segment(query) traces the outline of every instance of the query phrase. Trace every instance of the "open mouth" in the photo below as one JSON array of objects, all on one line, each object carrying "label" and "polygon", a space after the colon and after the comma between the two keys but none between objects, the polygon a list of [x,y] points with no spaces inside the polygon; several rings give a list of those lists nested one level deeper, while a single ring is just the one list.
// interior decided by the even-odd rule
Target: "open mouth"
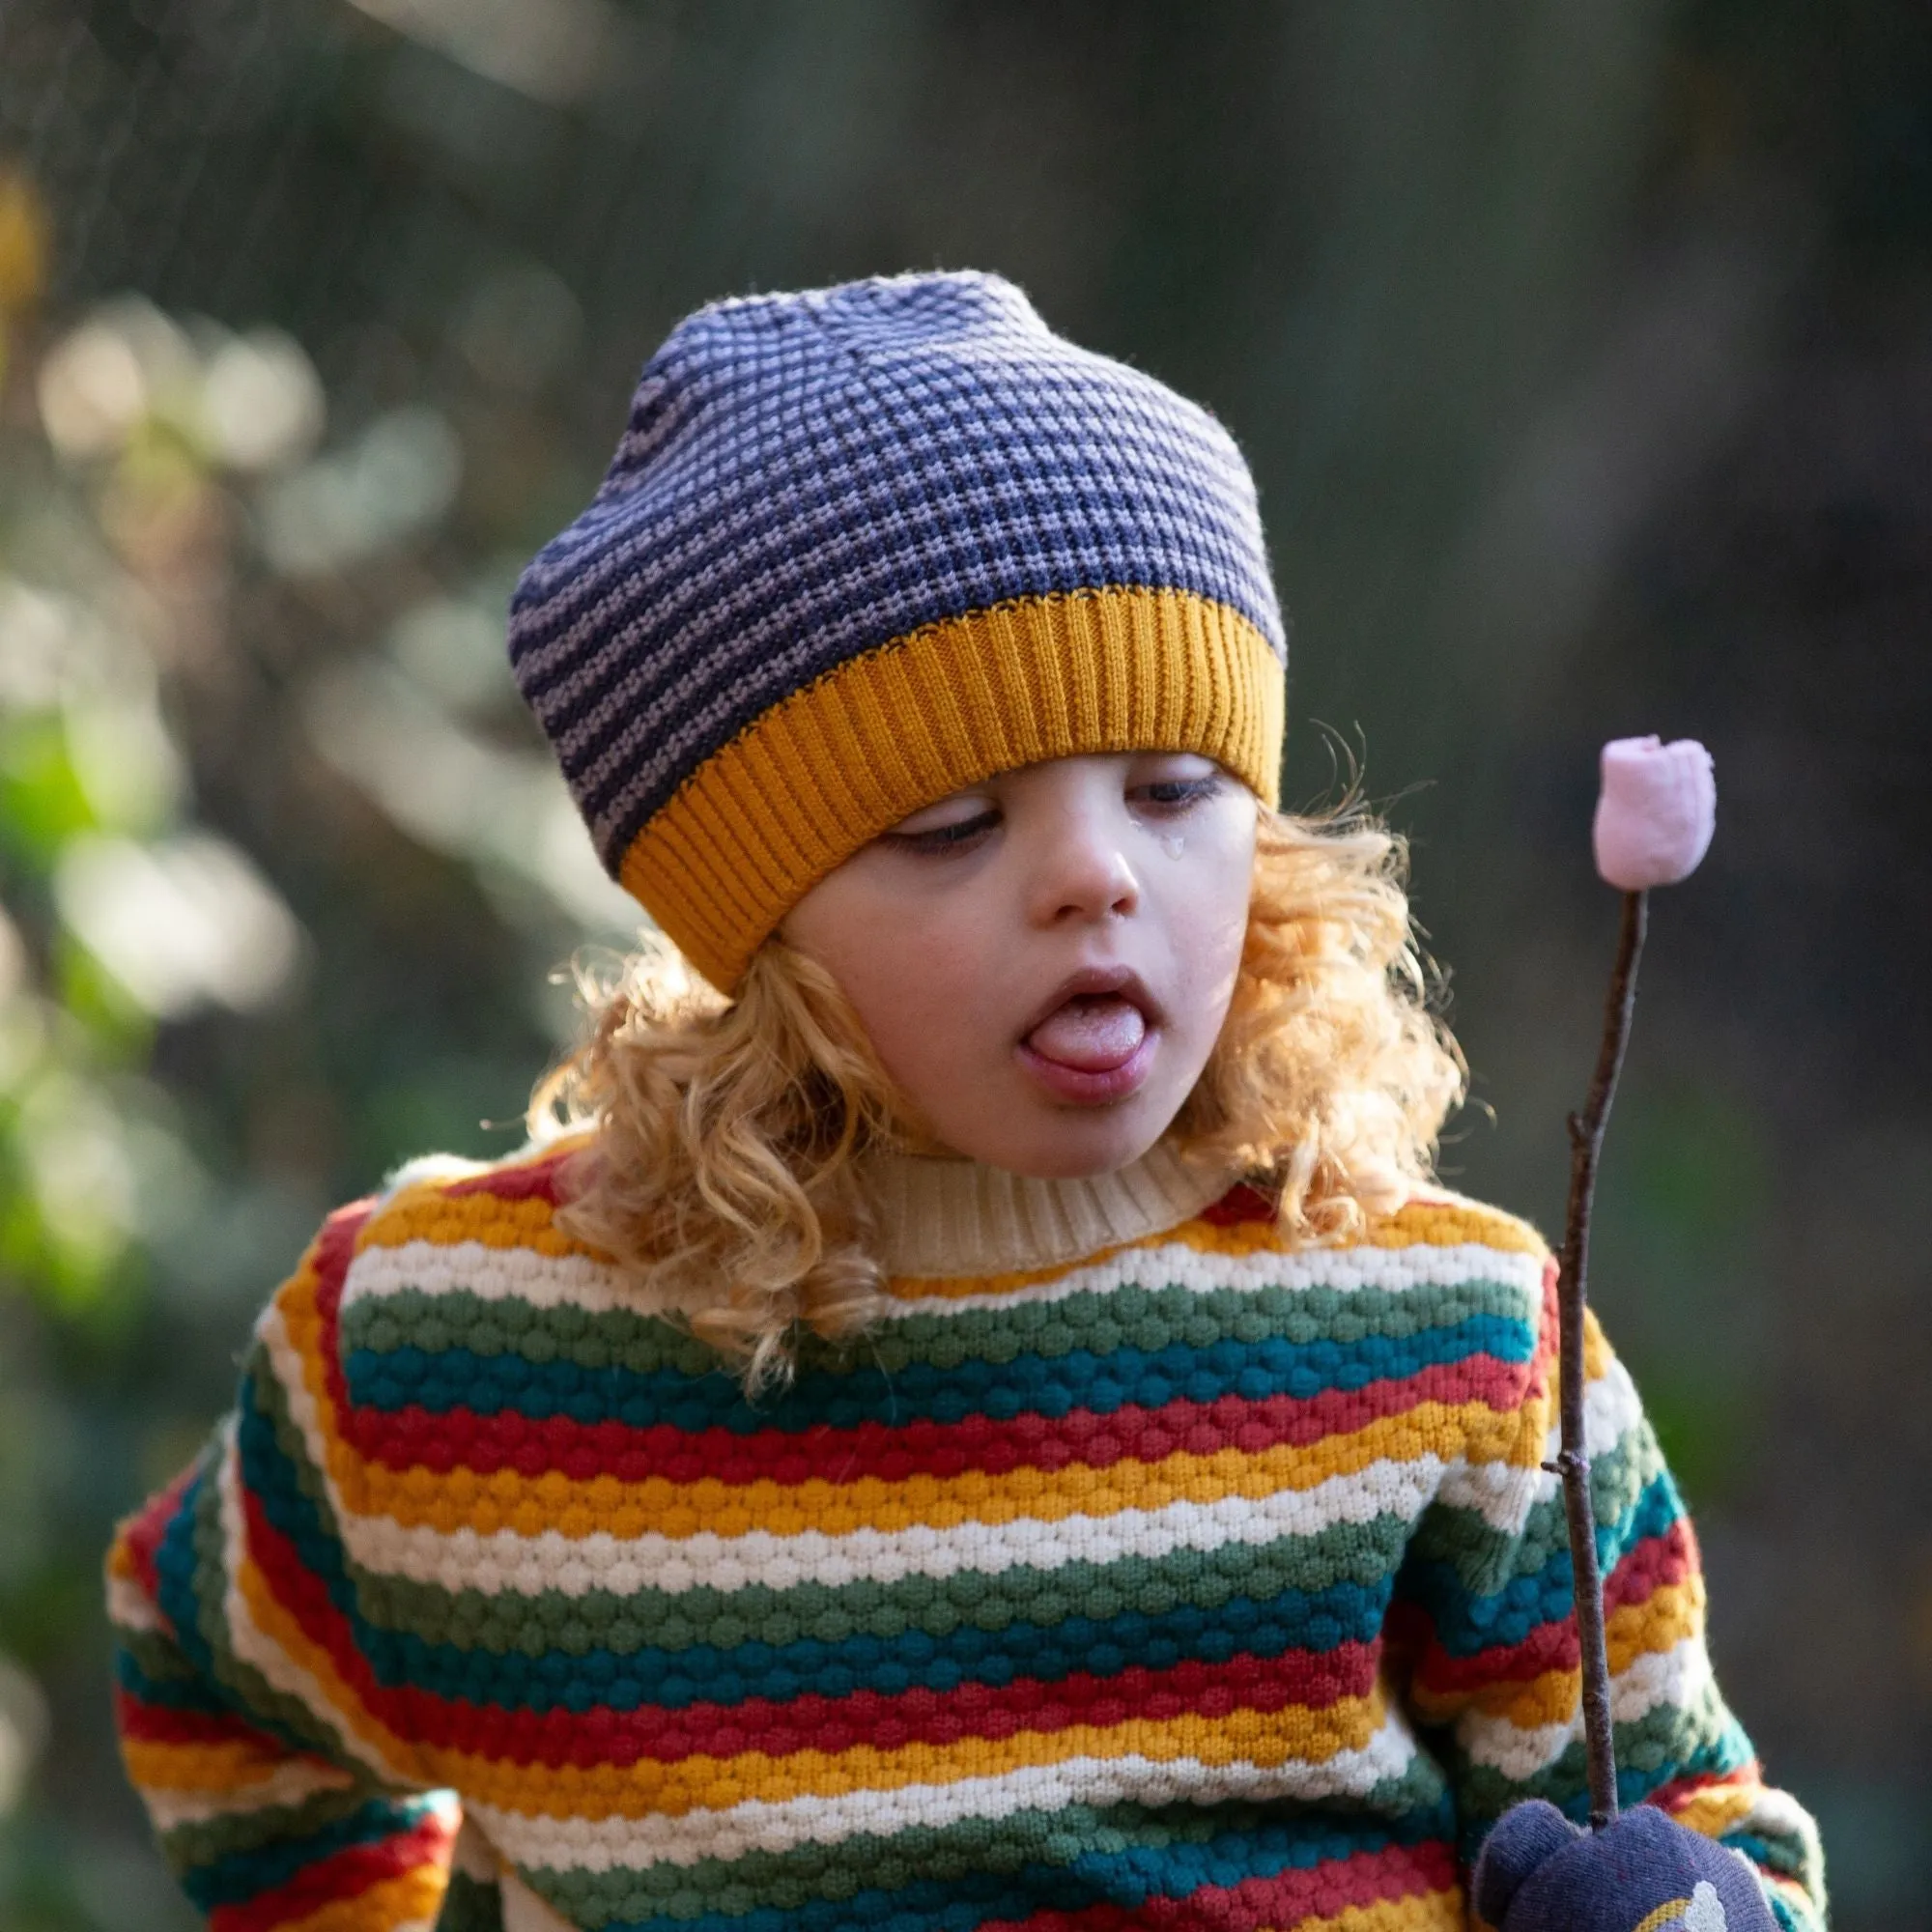
[{"label": "open mouth", "polygon": [[1148,1031],[1145,1015],[1135,1004],[1119,994],[1076,995],[1066,1000],[1027,1035],[1026,1045],[1041,1058],[1080,1071],[1100,1072],[1113,1070],[1125,1063],[1142,1045]]},{"label": "open mouth", "polygon": [[1140,1086],[1151,1065],[1159,1031],[1157,1008],[1137,977],[1126,968],[1089,970],[1065,981],[1019,1040],[1017,1054],[1023,1066],[1058,1099],[1084,1104],[1103,1104],[1123,1098]]}]

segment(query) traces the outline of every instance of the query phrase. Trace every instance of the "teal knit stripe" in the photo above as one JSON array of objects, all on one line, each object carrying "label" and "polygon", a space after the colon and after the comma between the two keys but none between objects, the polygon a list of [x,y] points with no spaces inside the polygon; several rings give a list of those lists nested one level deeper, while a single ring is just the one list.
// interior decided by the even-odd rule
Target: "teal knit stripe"
[{"label": "teal knit stripe", "polygon": [[[377,1625],[463,1648],[538,1656],[555,1652],[771,1644],[924,1633],[939,1639],[964,1625],[996,1631],[1010,1622],[1051,1626],[1106,1602],[1188,1604],[1214,1610],[1241,1597],[1261,1601],[1287,1591],[1312,1594],[1346,1583],[1379,1589],[1401,1562],[1407,1519],[1389,1514],[1364,1522],[1337,1522],[1307,1536],[1094,1563],[1065,1563],[1048,1571],[1014,1567],[991,1577],[975,1571],[896,1580],[696,1590],[520,1594],[456,1590],[367,1569],[343,1552],[362,1615]],[[331,1537],[339,1533],[277,1378],[257,1373],[257,1398]]]},{"label": "teal knit stripe", "polygon": [[[1114,1595],[1125,1601],[1164,1600],[1216,1608],[1240,1596],[1321,1591],[1349,1581],[1378,1587],[1400,1563],[1408,1523],[1391,1513],[1365,1522],[1340,1522],[1309,1535],[1096,1563],[1074,1561],[1047,1571],[1016,1567],[993,1575],[967,1571],[944,1577],[911,1576],[888,1584],[863,1578],[848,1584],[748,1585],[738,1589],[522,1594],[456,1590],[367,1569],[343,1553],[368,1620],[437,1642],[540,1656],[551,1651],[794,1642],[807,1637],[832,1642],[860,1634],[891,1638],[915,1630],[942,1637],[964,1622],[995,1630],[1008,1621],[1054,1624]],[[256,1374],[257,1400],[273,1421],[277,1445],[296,1468],[332,1538],[340,1533],[274,1376]]]},{"label": "teal knit stripe", "polygon": [[[266,1714],[309,1749],[361,1776],[367,1769],[344,1749],[341,1739],[305,1702],[278,1690],[235,1651],[225,1616],[226,1588],[225,1547],[218,1516],[217,1484],[211,1479],[199,1499],[195,1535],[199,1559],[200,1627],[213,1654],[215,1678],[248,1708]],[[308,1460],[305,1441],[286,1412],[284,1395],[264,1344],[257,1342],[243,1362],[244,1385],[254,1388],[261,1411],[272,1424],[280,1450],[297,1471],[301,1488],[310,1496],[330,1536],[337,1530],[321,1474]]]},{"label": "teal knit stripe", "polygon": [[[1613,1739],[1620,1775],[1620,1800],[1634,1804],[1660,1784],[1690,1774],[1726,1775],[1751,1760],[1751,1747],[1708,1683],[1687,1707],[1662,1702],[1634,1719],[1613,1724]],[[1559,1757],[1525,1778],[1512,1778],[1492,1764],[1470,1764],[1463,1779],[1463,1813],[1478,1839],[1488,1824],[1512,1804],[1541,1797],[1581,1813],[1587,1809],[1587,1784],[1581,1738],[1572,1741]]]},{"label": "teal knit stripe", "polygon": [[865,1634],[887,1640],[916,1632],[941,1639],[964,1625],[994,1632],[1017,1621],[1047,1627],[1108,1603],[1190,1605],[1213,1611],[1243,1596],[1259,1601],[1290,1591],[1311,1594],[1353,1581],[1371,1589],[1385,1584],[1401,1561],[1404,1520],[1392,1514],[1365,1523],[1339,1523],[1309,1537],[1096,1564],[1074,1561],[1048,1571],[1013,1568],[989,1578],[983,1572],[835,1585],[750,1586],[727,1593],[702,1587],[686,1592],[487,1594],[471,1589],[459,1591],[349,1566],[370,1622],[470,1649],[542,1656],[556,1651],[683,1649],[697,1645],[785,1644],[810,1639],[831,1643]]},{"label": "teal knit stripe", "polygon": [[[1124,1289],[1115,1293],[1078,1293],[1055,1302],[912,1318],[880,1325],[856,1349],[810,1342],[802,1352],[801,1375],[899,1374],[912,1367],[953,1369],[969,1362],[1014,1363],[1030,1356],[1051,1361],[1079,1350],[1103,1356],[1119,1350],[1206,1349],[1224,1342],[1351,1345],[1370,1337],[1403,1340],[1486,1315],[1533,1326],[1537,1315],[1516,1284],[1482,1280],[1407,1291]],[[715,1364],[690,1360],[691,1338],[651,1318],[627,1311],[603,1311],[405,1288],[350,1302],[341,1319],[342,1353],[415,1348],[432,1354],[458,1346],[476,1355],[515,1355],[535,1363],[564,1362],[591,1370],[620,1369],[634,1375],[685,1374],[704,1382]]]},{"label": "teal knit stripe", "polygon": [[[1530,1508],[1519,1533],[1505,1531],[1472,1509],[1445,1502],[1433,1504],[1410,1538],[1407,1553],[1409,1561],[1448,1566],[1471,1596],[1493,1595],[1504,1565],[1515,1574],[1533,1574],[1569,1548],[1562,1493],[1553,1487]],[[1614,1521],[1626,1516],[1665,1467],[1662,1454],[1649,1425],[1640,1422],[1610,1448],[1591,1458],[1591,1483],[1594,1513],[1599,1522]]]},{"label": "teal knit stripe", "polygon": [[242,1856],[277,1842],[310,1836],[354,1815],[369,1799],[366,1787],[321,1790],[294,1804],[271,1804],[179,1824],[167,1834],[170,1853],[189,1865],[206,1865]]},{"label": "teal knit stripe", "polygon": [[[1025,1810],[995,1818],[967,1819],[941,1828],[910,1826],[888,1835],[863,1834],[827,1844],[810,1843],[783,1852],[746,1851],[732,1858],[596,1871],[583,1868],[527,1870],[525,1878],[575,1921],[591,1925],[659,1917],[679,1918],[713,1913],[734,1917],[757,1911],[796,1911],[816,1900],[844,1898],[866,1888],[894,1889],[917,1876],[948,1883],[981,1871],[1006,1875],[1043,1861],[1070,1861],[1100,1846],[1120,1854],[1156,1855],[1170,1846],[1206,1845],[1224,1833],[1261,1829],[1281,1814],[1247,1805],[1150,1807],[1070,1804],[1051,1810]],[[1441,1773],[1425,1754],[1417,1754],[1403,1776],[1382,1780],[1351,1804],[1367,1833],[1381,1839],[1392,1820],[1431,1813],[1443,1796]]]}]

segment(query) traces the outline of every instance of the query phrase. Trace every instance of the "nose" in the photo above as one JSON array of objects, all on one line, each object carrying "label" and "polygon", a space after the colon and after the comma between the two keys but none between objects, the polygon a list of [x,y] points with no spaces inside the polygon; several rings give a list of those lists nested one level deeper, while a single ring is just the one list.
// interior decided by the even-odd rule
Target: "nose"
[{"label": "nose", "polygon": [[1142,891],[1121,836],[1123,828],[1114,824],[1106,812],[1088,810],[1065,813],[1042,853],[1032,885],[1030,911],[1035,923],[1042,927],[1101,922],[1112,917],[1128,917],[1138,909]]}]

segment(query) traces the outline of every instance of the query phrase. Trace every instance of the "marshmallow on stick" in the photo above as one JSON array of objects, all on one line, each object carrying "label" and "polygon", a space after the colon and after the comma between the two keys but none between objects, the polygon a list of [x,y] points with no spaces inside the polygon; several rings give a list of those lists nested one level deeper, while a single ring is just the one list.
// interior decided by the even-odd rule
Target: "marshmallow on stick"
[{"label": "marshmallow on stick", "polygon": [[1592,832],[1597,868],[1607,883],[1627,892],[1681,882],[1693,870],[1709,847],[1715,827],[1716,792],[1711,753],[1697,740],[1679,740],[1666,745],[1654,735],[1608,742],[1601,753],[1602,785]]},{"label": "marshmallow on stick", "polygon": [[1688,878],[1708,849],[1715,826],[1716,795],[1712,756],[1693,739],[1663,744],[1654,736],[1610,741],[1601,753],[1602,786],[1592,833],[1599,874],[1625,894],[1618,953],[1611,975],[1597,1067],[1585,1107],[1569,1118],[1572,1174],[1559,1280],[1561,1451],[1554,1468],[1562,1477],[1573,1563],[1592,1828],[1599,1831],[1617,1817],[1618,1805],[1603,1595],[1585,1440],[1583,1355],[1590,1210],[1601,1146],[1628,1037],[1647,917],[1647,889]]}]

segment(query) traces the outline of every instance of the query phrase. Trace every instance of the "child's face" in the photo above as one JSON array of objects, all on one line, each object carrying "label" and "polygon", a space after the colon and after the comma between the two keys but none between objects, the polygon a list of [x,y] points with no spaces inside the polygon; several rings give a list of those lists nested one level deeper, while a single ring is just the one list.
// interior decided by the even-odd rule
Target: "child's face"
[{"label": "child's face", "polygon": [[783,937],[831,972],[858,1012],[881,1063],[918,1113],[917,1125],[955,1151],[1016,1173],[1049,1178],[1094,1175],[1138,1159],[1169,1125],[1202,1071],[1228,1009],[1243,944],[1250,892],[1258,801],[1208,758],[1179,753],[1071,756],[1005,773],[923,809],[857,853],[806,895],[782,924]]}]

